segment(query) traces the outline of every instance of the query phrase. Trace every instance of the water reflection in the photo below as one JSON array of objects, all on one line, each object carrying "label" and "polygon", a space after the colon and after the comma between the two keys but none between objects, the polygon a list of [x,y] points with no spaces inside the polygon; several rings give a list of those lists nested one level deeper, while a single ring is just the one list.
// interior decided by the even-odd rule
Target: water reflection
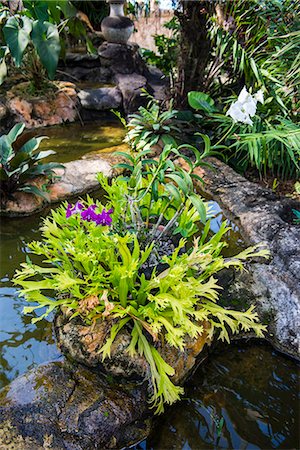
[{"label": "water reflection", "polygon": [[[193,376],[185,390],[186,399],[167,412],[163,417],[158,419],[152,435],[149,439],[136,447],[136,449],[153,450],[175,450],[227,449],[299,449],[299,366],[293,361],[274,352],[267,346],[257,345],[253,346],[233,346],[218,354],[213,354]],[[220,421],[225,421],[221,431],[219,427]]]},{"label": "water reflection", "polygon": [[87,153],[94,151],[111,149],[115,146],[121,144],[125,135],[125,129],[117,119],[103,120],[87,122],[82,126],[79,122],[32,130],[26,133],[26,137],[41,136],[45,135],[49,138],[42,141],[39,147],[40,150],[53,150],[57,153],[45,159],[44,161],[54,161],[64,163],[78,159]]},{"label": "water reflection", "polygon": [[4,386],[19,375],[30,369],[35,365],[48,360],[58,359],[59,354],[53,338],[52,329],[52,324],[46,320],[39,322],[35,325],[31,324],[31,315],[23,315],[22,311],[27,302],[23,298],[18,298],[18,290],[10,281],[16,268],[24,261],[27,250],[26,242],[36,239],[40,236],[38,229],[41,218],[37,216],[19,219],[9,219],[1,218],[0,238],[1,242],[0,261],[0,388]]}]

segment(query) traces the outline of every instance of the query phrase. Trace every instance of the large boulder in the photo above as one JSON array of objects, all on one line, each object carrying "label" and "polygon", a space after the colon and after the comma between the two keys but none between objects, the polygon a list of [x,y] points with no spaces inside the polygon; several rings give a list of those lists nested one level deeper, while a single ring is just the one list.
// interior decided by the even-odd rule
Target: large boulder
[{"label": "large boulder", "polygon": [[121,107],[122,103],[122,96],[120,90],[116,87],[105,87],[107,88],[89,89],[80,90],[78,94],[79,99],[82,107],[86,109],[91,109],[101,111],[106,110],[117,109]]},{"label": "large boulder", "polygon": [[125,113],[129,114],[137,111],[140,106],[145,106],[147,102],[147,98],[142,96],[142,90],[147,90],[148,87],[147,80],[145,77],[137,73],[133,73],[129,75],[123,74],[115,74],[114,80],[118,87],[122,95],[123,101],[123,108]]},{"label": "large boulder", "polygon": [[42,209],[47,205],[89,192],[99,189],[99,183],[97,179],[97,173],[103,173],[106,177],[111,177],[113,173],[113,165],[117,163],[119,159],[113,155],[104,155],[102,152],[101,155],[95,154],[88,159],[75,160],[64,164],[64,168],[54,169],[56,178],[54,182],[50,184],[49,181],[42,177],[40,177],[32,181],[32,184],[40,188],[45,184],[47,188],[48,202],[43,198],[30,193],[18,191],[13,194],[13,198],[2,205],[0,211],[1,215],[11,216],[28,215],[32,214]]},{"label": "large boulder", "polygon": [[148,407],[146,395],[146,390],[144,386],[124,385],[120,386],[107,381],[101,376],[79,365],[70,365],[64,362],[55,362],[40,366],[15,380],[0,392],[0,449],[11,450],[37,450],[42,449],[69,450],[84,450],[118,448],[130,445],[145,438],[149,432]]},{"label": "large boulder", "polygon": [[144,74],[146,70],[146,65],[139,52],[139,46],[136,44],[127,44],[111,43],[105,42],[99,47],[98,51],[101,66],[107,68],[111,71],[112,75],[117,74],[131,74],[133,73]]},{"label": "large boulder", "polygon": [[29,83],[20,83],[8,92],[6,106],[9,114],[13,116],[15,121],[25,123],[27,128],[38,127],[61,124],[65,122],[73,122],[77,117],[77,94],[74,84],[66,82],[56,82],[56,91],[49,93],[48,97],[33,97],[25,93]]},{"label": "large boulder", "polygon": [[[125,328],[118,333],[111,347],[110,358],[103,359],[100,350],[109,336],[111,328],[114,322],[106,320],[101,321],[99,320],[91,325],[85,324],[79,317],[70,320],[72,312],[65,311],[57,314],[55,320],[55,329],[58,346],[65,355],[70,359],[81,363],[99,372],[103,372],[114,377],[121,377],[127,380],[135,380],[142,381],[146,379],[150,380],[150,367],[145,357],[138,354],[131,356],[128,354],[127,349],[131,341],[130,331]],[[196,360],[205,345],[210,343],[207,333],[208,324],[204,323],[204,333],[196,339],[187,338],[185,350],[182,351],[167,344],[160,343],[157,347],[158,350],[167,363],[173,367],[175,372],[171,379],[176,384],[182,384],[196,364]]]}]

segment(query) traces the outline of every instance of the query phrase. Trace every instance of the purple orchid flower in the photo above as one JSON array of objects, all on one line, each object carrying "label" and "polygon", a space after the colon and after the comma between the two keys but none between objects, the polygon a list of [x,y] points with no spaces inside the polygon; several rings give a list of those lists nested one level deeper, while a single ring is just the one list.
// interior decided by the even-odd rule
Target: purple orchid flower
[{"label": "purple orchid flower", "polygon": [[81,212],[81,217],[84,221],[85,220],[89,222],[92,221],[96,221],[97,213],[96,215],[95,210],[97,206],[98,205],[94,205],[96,204],[89,206],[87,209]]},{"label": "purple orchid flower", "polygon": [[90,205],[87,209],[83,210],[84,206],[78,201],[73,207],[69,203],[66,212],[66,218],[68,218],[74,214],[80,213],[82,220],[90,222],[92,221],[96,223],[96,225],[108,226],[112,224],[112,219],[110,215],[113,213],[113,209],[109,209],[107,212],[104,208],[100,215],[96,213],[95,210],[98,206],[94,204]]},{"label": "purple orchid flower", "polygon": [[80,213],[83,208],[83,206],[80,202],[76,202],[73,208],[71,204],[68,204],[68,206],[66,212],[66,218],[68,218],[74,214]]},{"label": "purple orchid flower", "polygon": [[97,216],[95,221],[97,225],[108,226],[110,226],[112,222],[112,219],[110,215],[113,213],[113,209],[109,209],[107,212],[104,208],[102,212],[102,213],[97,215]]}]

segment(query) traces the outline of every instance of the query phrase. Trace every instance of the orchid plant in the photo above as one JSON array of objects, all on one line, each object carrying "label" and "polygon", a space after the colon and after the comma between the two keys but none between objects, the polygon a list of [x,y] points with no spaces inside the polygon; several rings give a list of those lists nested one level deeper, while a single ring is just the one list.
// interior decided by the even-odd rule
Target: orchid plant
[{"label": "orchid plant", "polygon": [[[150,243],[154,240],[158,242],[166,235],[178,235],[186,238],[190,237],[198,231],[197,223],[201,222],[205,224],[209,213],[208,203],[195,193],[193,180],[204,181],[194,173],[195,168],[205,164],[204,159],[209,153],[209,146],[202,154],[193,146],[182,146],[175,148],[171,145],[166,145],[157,159],[150,158],[151,150],[145,150],[134,154],[118,153],[125,161],[114,167],[127,171],[125,175],[120,175],[110,184],[102,174],[97,175],[99,182],[114,210],[118,212],[117,217],[117,231],[124,234],[128,229],[138,234],[139,238],[144,237],[146,242]],[[180,157],[188,162],[189,170],[184,170],[172,160]],[[181,152],[182,147],[188,147],[194,152],[194,163]]]},{"label": "orchid plant", "polygon": [[228,117],[228,115],[232,118],[234,123],[240,122],[249,125],[253,125],[251,118],[255,116],[257,107],[257,102],[264,103],[264,99],[262,90],[259,90],[256,94],[252,95],[248,92],[245,86],[244,86],[238,97],[237,101],[236,101],[231,105],[226,114]]},{"label": "orchid plant", "polygon": [[197,111],[196,117],[201,120],[201,127],[207,127],[211,135],[213,130],[212,145],[212,150],[220,151],[234,164],[238,171],[243,171],[251,167],[256,168],[261,176],[270,174],[280,179],[288,178],[297,179],[300,173],[300,127],[288,118],[282,116],[270,117],[269,106],[274,97],[261,89],[252,95],[244,86],[237,99],[230,105],[225,114],[218,111],[214,101],[209,95],[199,92],[191,91],[188,96],[189,105]]}]

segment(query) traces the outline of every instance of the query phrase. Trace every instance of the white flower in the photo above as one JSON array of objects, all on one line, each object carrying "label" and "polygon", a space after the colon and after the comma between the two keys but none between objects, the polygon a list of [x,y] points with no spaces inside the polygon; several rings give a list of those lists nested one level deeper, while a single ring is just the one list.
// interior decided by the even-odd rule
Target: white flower
[{"label": "white flower", "polygon": [[257,101],[263,102],[263,94],[260,89],[253,97],[247,90],[245,86],[240,93],[238,97],[237,101],[232,104],[226,114],[232,118],[235,123],[239,122],[247,124],[252,125],[253,123],[251,119],[256,113]]},{"label": "white flower", "polygon": [[226,114],[226,115],[230,115],[233,120],[235,123],[240,122],[252,125],[252,120],[250,119],[250,115],[248,114],[243,106],[243,104],[238,101],[235,101],[230,107]]},{"label": "white flower", "polygon": [[254,93],[254,98],[262,104],[264,103],[264,99],[262,90],[260,89],[255,95]]}]

